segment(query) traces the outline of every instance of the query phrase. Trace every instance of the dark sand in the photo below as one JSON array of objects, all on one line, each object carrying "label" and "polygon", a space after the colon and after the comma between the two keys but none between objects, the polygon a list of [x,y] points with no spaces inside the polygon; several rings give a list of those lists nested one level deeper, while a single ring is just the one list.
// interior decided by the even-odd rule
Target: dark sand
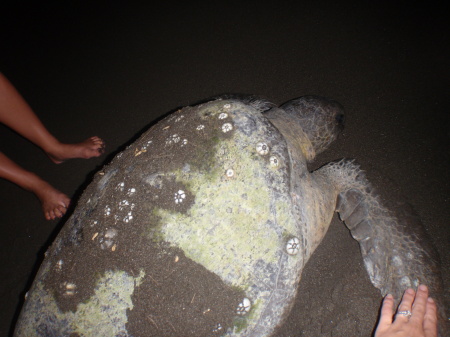
[{"label": "dark sand", "polygon": [[[418,213],[440,254],[446,290],[450,284],[450,169],[450,83],[448,18],[442,10],[431,3],[414,7],[408,2],[355,1],[336,4],[324,2],[292,6],[279,5],[274,1],[263,6],[225,3],[200,7],[180,5],[169,8],[106,4],[91,7],[78,5],[50,6],[4,5],[0,13],[1,35],[0,69],[17,87],[51,132],[63,142],[76,142],[96,134],[107,141],[106,157],[88,160],[74,160],[58,165],[53,165],[40,150],[5,127],[0,126],[1,151],[25,168],[33,171],[76,200],[96,170],[152,121],[177,107],[192,104],[207,97],[223,93],[252,93],[262,95],[279,104],[307,93],[333,97],[346,107],[346,129],[338,141],[310,167],[315,168],[328,161],[344,157],[355,158],[369,172],[379,172],[395,182]],[[370,336],[376,322],[381,296],[367,278],[357,244],[336,217],[328,233],[304,270],[296,304],[287,322],[279,331],[278,336]],[[1,218],[0,241],[0,337],[11,332],[25,293],[49,243],[64,221],[45,221],[37,198],[6,181],[0,181]]]}]

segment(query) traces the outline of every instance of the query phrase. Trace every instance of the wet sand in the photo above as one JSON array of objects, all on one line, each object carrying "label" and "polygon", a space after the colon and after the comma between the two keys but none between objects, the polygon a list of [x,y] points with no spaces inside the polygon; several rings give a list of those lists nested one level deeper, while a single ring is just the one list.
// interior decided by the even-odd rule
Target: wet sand
[{"label": "wet sand", "polygon": [[[106,156],[88,160],[73,160],[55,166],[40,150],[5,127],[0,125],[1,151],[26,169],[33,171],[76,200],[97,170],[152,122],[169,111],[223,93],[250,93],[264,96],[278,104],[302,95],[315,94],[334,98],[346,108],[346,128],[337,141],[311,165],[311,170],[331,160],[342,158],[354,158],[374,177],[380,172],[395,183],[420,216],[441,257],[445,288],[450,289],[450,204],[450,180],[449,43],[449,28],[443,11],[432,4],[425,6],[354,1],[337,4],[320,3],[288,6],[271,2],[264,5],[232,3],[218,5],[162,7],[105,4],[92,7],[76,5],[7,7],[1,14],[2,54],[0,58],[1,71],[13,82],[52,133],[63,142],[76,142],[97,134],[107,141]],[[304,270],[295,306],[278,336],[370,336],[376,322],[381,295],[371,284],[365,271],[358,246],[342,223],[335,217],[328,233]],[[6,336],[11,332],[25,293],[48,245],[65,220],[48,222],[43,217],[38,200],[31,194],[6,181],[0,181],[1,219],[0,270],[0,336]]]}]

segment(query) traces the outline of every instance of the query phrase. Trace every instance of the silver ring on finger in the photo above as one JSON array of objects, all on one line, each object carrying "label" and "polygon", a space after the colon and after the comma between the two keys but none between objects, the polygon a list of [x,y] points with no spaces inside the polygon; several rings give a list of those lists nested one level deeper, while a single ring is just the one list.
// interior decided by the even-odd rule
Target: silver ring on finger
[{"label": "silver ring on finger", "polygon": [[407,310],[405,311],[401,311],[397,312],[397,315],[401,315],[407,317],[409,319],[412,315],[411,311]]}]

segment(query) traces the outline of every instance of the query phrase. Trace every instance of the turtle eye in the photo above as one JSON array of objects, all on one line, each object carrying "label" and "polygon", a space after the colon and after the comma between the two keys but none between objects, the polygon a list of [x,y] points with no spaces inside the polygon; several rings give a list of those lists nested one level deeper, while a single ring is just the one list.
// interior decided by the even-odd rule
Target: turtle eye
[{"label": "turtle eye", "polygon": [[345,124],[345,118],[344,114],[337,114],[335,118],[336,121],[339,126],[344,126]]}]

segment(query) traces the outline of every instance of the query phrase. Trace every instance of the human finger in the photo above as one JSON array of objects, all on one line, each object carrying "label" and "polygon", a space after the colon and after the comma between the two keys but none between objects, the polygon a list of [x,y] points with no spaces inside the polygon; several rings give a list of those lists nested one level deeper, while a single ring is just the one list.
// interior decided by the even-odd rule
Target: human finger
[{"label": "human finger", "polygon": [[437,308],[436,304],[432,298],[428,298],[426,305],[424,320],[423,324],[424,332],[426,337],[437,337],[438,330],[437,327]]},{"label": "human finger", "polygon": [[386,329],[391,325],[393,320],[394,306],[394,299],[392,295],[388,294],[384,299],[382,304],[380,318],[377,331],[378,330],[382,331]]},{"label": "human finger", "polygon": [[404,292],[404,293],[396,315],[395,322],[400,321],[404,322],[405,320],[408,321],[411,313],[412,306],[414,299],[415,295],[415,291],[413,289],[409,288]]},{"label": "human finger", "polygon": [[425,314],[425,309],[427,304],[428,294],[428,288],[424,285],[419,285],[414,301],[412,308],[412,314],[411,319],[414,323],[414,321],[418,322],[422,322]]}]

